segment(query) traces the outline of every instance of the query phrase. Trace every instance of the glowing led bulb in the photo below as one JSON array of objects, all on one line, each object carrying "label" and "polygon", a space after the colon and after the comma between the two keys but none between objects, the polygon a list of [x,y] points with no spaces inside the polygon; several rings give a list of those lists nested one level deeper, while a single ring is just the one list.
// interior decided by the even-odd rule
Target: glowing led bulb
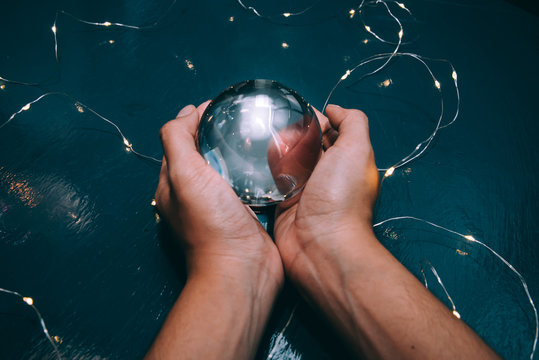
[{"label": "glowing led bulb", "polygon": [[24,105],[26,106],[23,106],[21,110],[24,111],[26,111],[30,109],[31,105],[29,102],[28,104]]},{"label": "glowing led bulb", "polygon": [[32,306],[33,304],[33,299],[30,297],[23,297],[23,301],[27,303],[28,305]]},{"label": "glowing led bulb", "polygon": [[1,90],[4,90],[6,88],[5,84],[1,84],[0,87]]},{"label": "glowing led bulb", "polygon": [[370,26],[366,25],[365,26],[366,31],[371,32],[371,30]]},{"label": "glowing led bulb", "polygon": [[405,5],[402,3],[397,2],[397,5],[402,8],[405,9],[406,9]]},{"label": "glowing led bulb", "polygon": [[392,80],[391,79],[387,79],[377,85],[380,87],[388,87],[392,84]]},{"label": "glowing led bulb", "polygon": [[457,74],[456,71],[453,71],[452,73],[452,77],[456,82],[457,78]]},{"label": "glowing led bulb", "polygon": [[392,175],[394,173],[395,169],[395,167],[391,167],[387,169],[384,175],[384,177],[388,177]]},{"label": "glowing led bulb", "polygon": [[113,23],[106,21],[108,22],[104,22],[103,25],[107,27],[111,26],[112,24]]},{"label": "glowing led bulb", "polygon": [[282,48],[287,49],[289,48],[289,44],[285,42],[284,42],[281,44]]},{"label": "glowing led bulb", "polygon": [[398,34],[399,38],[402,39],[403,35],[403,30],[401,29]]},{"label": "glowing led bulb", "polygon": [[151,203],[152,204],[150,205],[155,207],[157,204],[156,200],[154,199],[152,199]]},{"label": "glowing led bulb", "polygon": [[461,317],[460,313],[456,310],[453,310],[452,313],[456,318],[460,319]]},{"label": "glowing led bulb", "polygon": [[53,25],[51,28],[52,31],[55,35],[57,33],[57,29],[56,25]]},{"label": "glowing led bulb", "polygon": [[195,67],[191,60],[187,59],[185,59],[185,63],[187,67],[189,70],[193,70]]},{"label": "glowing led bulb", "polygon": [[466,235],[464,236],[467,240],[472,241],[476,241],[476,239],[471,235]]},{"label": "glowing led bulb", "polygon": [[441,85],[439,81],[437,80],[435,80],[435,87],[439,90],[441,89]]},{"label": "glowing led bulb", "polygon": [[351,72],[350,70],[346,70],[345,74],[341,77],[341,80],[345,80],[351,73]]},{"label": "glowing led bulb", "polygon": [[287,18],[291,16],[291,13],[287,13],[289,12],[281,14],[285,17],[287,17]]}]

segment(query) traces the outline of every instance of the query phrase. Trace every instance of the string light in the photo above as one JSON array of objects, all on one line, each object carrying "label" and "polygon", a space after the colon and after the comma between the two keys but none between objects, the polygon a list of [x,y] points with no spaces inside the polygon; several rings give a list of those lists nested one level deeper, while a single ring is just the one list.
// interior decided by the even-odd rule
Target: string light
[{"label": "string light", "polygon": [[[284,12],[280,14],[283,18],[288,18],[292,16],[299,16],[304,14],[313,8],[316,4],[320,2],[322,0],[318,0],[311,5],[297,12]],[[270,16],[264,15],[259,12],[256,8],[252,6],[248,6],[241,0],[237,0],[237,3],[243,8],[248,11],[250,11],[256,15],[258,17],[270,20],[274,19]]]},{"label": "string light", "polygon": [[63,14],[81,23],[89,25],[107,27],[115,27],[132,29],[139,30],[149,30],[155,28],[168,14],[174,6],[178,0],[173,0],[165,11],[154,21],[148,25],[134,25],[107,21],[103,22],[99,22],[89,21],[78,17],[68,12],[61,10],[57,13]]},{"label": "string light", "polygon": [[[536,350],[539,333],[539,320],[537,310],[528,288],[527,283],[519,271],[518,271],[504,258],[500,254],[484,243],[476,239],[471,235],[465,235],[456,231],[426,220],[412,216],[399,216],[393,217],[381,221],[373,225],[373,229],[387,223],[402,220],[409,220],[419,222],[449,233],[458,236],[476,244],[486,249],[487,250],[498,259],[512,272],[517,276],[526,295],[529,303],[534,315],[535,325],[535,331],[532,349],[530,355],[530,359],[533,359]],[[457,311],[454,307],[453,310]]]},{"label": "string light", "polygon": [[[127,24],[116,22],[111,22],[107,21],[103,22],[96,22],[85,20],[63,10],[60,10],[56,12],[54,21],[51,30],[53,34],[54,42],[54,52],[57,65],[59,64],[59,60],[58,39],[57,35],[58,31],[58,21],[59,15],[64,15],[71,18],[76,21],[88,25],[106,27],[104,28],[115,27],[139,30],[150,30],[158,26],[158,25],[168,14],[177,2],[177,0],[173,0],[167,9],[154,22],[149,25],[141,26]],[[0,76],[0,80],[12,83],[29,86],[37,86],[41,84],[37,83],[30,83],[6,79]],[[109,43],[114,43],[114,41],[110,39]]]},{"label": "string light", "polygon": [[[365,31],[382,43],[395,45],[393,51],[372,56],[364,60],[354,67],[346,70],[329,93],[322,110],[324,111],[335,90],[344,81],[356,70],[373,62],[381,61],[382,65],[370,72],[362,76],[360,80],[377,73],[386,68],[394,57],[407,57],[419,62],[425,67],[433,80],[434,86],[440,95],[440,115],[432,134],[417,145],[413,151],[389,168],[378,170],[385,172],[383,178],[390,177],[396,169],[405,165],[421,156],[429,147],[439,130],[453,124],[459,115],[460,107],[460,94],[457,81],[457,73],[451,63],[444,59],[430,59],[413,53],[399,52],[404,35],[404,31],[401,21],[392,12],[389,5],[395,4],[412,16],[411,11],[402,3],[395,1],[374,0],[370,1],[363,0],[357,8],[348,10],[349,17],[353,19],[356,13],[363,23]],[[471,235],[465,235],[420,218],[409,216],[401,216],[384,220],[374,225],[375,228],[389,222],[403,220],[412,220],[424,223],[439,229],[462,237],[487,249],[508,267],[519,279],[525,291],[535,316],[535,322],[536,328],[532,351],[529,358],[533,358],[536,349],[539,325],[537,311],[528,289],[527,284],[521,274],[508,262],[495,251]],[[452,120],[442,125],[444,114],[444,100],[442,94],[441,84],[435,77],[426,61],[441,61],[449,64],[457,99],[456,110]],[[362,9],[365,5],[374,6],[382,5],[388,14],[399,27],[396,43],[383,38],[379,35],[368,25],[364,23],[361,17]],[[153,157],[136,152],[132,144],[123,134],[118,125],[101,115],[91,108],[77,101],[65,93],[52,92],[43,94],[23,106],[16,112],[11,115],[7,121],[0,125],[0,130],[20,114],[31,109],[32,105],[51,95],[66,97],[73,102],[78,112],[82,113],[86,110],[114,127],[120,136],[126,150],[146,159],[160,163],[162,161]],[[57,12],[51,30],[54,37],[54,47],[55,57],[58,65],[58,15],[64,15],[80,23],[107,28],[115,27],[139,30],[153,29],[170,11],[178,0],[174,0],[163,14],[152,24],[144,26],[138,26],[109,21],[99,22],[94,22],[82,19],[62,10]],[[39,319],[43,332],[53,347],[57,357],[62,359],[55,343],[62,343],[61,339],[57,335],[51,338],[43,320],[31,297],[24,297],[16,292],[0,288],[0,291],[20,297],[25,304],[32,307]],[[272,359],[276,352],[276,347],[281,341],[295,313],[297,303],[293,309],[285,325],[275,338],[273,349],[269,352],[268,359]],[[436,278],[452,305],[452,314],[460,320],[460,315],[435,268],[427,261],[427,265]],[[298,12],[284,12],[279,15],[286,18],[303,15],[316,5],[317,1],[312,5]],[[271,18],[262,14],[252,6],[247,6],[240,0],[236,0],[243,8],[262,18]],[[10,80],[0,76],[0,80],[4,82],[28,86],[35,86],[39,84]],[[193,70],[194,66],[191,61],[186,59],[186,65],[188,69]],[[392,83],[389,79],[380,84],[385,87]],[[456,248],[457,253],[461,255],[469,254]],[[285,49],[290,46],[284,42],[280,45]],[[155,213],[156,223],[160,220],[159,215]],[[151,206],[156,206],[156,200],[152,199]],[[422,268],[421,270],[427,287],[427,281]],[[235,19],[232,15],[228,20],[232,23]],[[0,89],[5,90],[5,84],[1,84]],[[114,44],[114,40],[108,40],[109,44]],[[370,41],[366,39],[362,42],[366,44]]]},{"label": "string light", "polygon": [[132,144],[126,138],[121,130],[118,125],[83,103],[75,99],[69,95],[64,93],[56,92],[50,92],[40,95],[39,97],[23,106],[20,110],[12,114],[7,121],[0,125],[0,129],[1,129],[13,120],[19,114],[30,109],[31,105],[36,103],[40,101],[45,98],[52,96],[58,96],[66,98],[70,100],[75,106],[80,113],[84,112],[84,109],[90,112],[113,127],[115,129],[122,139],[123,144],[125,145],[128,152],[132,152],[136,155],[142,158],[153,161],[160,164],[162,163],[162,160],[157,159],[154,157],[140,153],[134,149]]},{"label": "string light", "polygon": [[[324,112],[333,94],[343,80],[347,79],[349,75],[358,69],[374,61],[384,60],[384,66],[388,64],[387,60],[396,57],[408,57],[420,62],[427,71],[436,85],[437,81],[431,69],[426,62],[426,60],[431,61],[443,62],[448,63],[453,72],[457,73],[451,63],[444,59],[434,59],[428,58],[412,53],[392,53],[377,54],[365,59],[350,70],[346,70],[345,74],[341,78],[334,86],[330,92],[324,104],[323,110]],[[395,169],[403,166],[420,157],[429,147],[439,130],[452,124],[458,117],[460,106],[460,93],[456,79],[454,85],[457,101],[455,113],[451,121],[442,127],[442,121],[444,117],[444,99],[442,91],[438,91],[440,102],[440,114],[433,132],[416,146],[413,151],[392,166]],[[362,76],[360,80],[365,78],[374,74],[374,71]],[[382,168],[377,170],[386,172],[388,168]],[[378,71],[382,68],[379,68],[375,71]]]},{"label": "string light", "polygon": [[[5,83],[16,84],[26,86],[36,86],[40,84],[36,83],[31,83],[8,79],[4,77],[0,76],[0,81],[4,82]],[[4,87],[5,88],[5,84],[2,84]]]},{"label": "string light", "polygon": [[[456,307],[453,300],[442,281],[441,277],[438,274],[436,270],[432,264],[427,260],[423,260],[423,264],[424,264],[429,267],[429,268],[437,280],[438,283],[441,287],[450,303],[451,303],[452,309],[452,314],[459,319],[461,318],[460,314],[456,309]],[[425,287],[428,288],[428,283],[427,279],[423,270],[423,266],[421,266],[421,272],[424,278]]]},{"label": "string light", "polygon": [[[30,297],[26,297],[15,291],[9,290],[0,287],[0,292],[15,296],[19,298],[28,306],[32,308],[38,319],[43,333],[49,342],[52,346],[57,359],[61,360],[62,358],[60,354],[59,350],[55,342],[51,337],[48,330],[43,317],[37,308],[34,304],[34,300]],[[56,336],[54,336],[55,340],[60,338]],[[61,341],[56,340],[60,343]]]}]

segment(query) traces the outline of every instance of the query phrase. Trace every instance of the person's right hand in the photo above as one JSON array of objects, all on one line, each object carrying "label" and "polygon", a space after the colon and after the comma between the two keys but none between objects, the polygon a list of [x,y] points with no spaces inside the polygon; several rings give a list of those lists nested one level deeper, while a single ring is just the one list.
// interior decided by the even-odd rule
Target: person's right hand
[{"label": "person's right hand", "polygon": [[[339,264],[341,256],[346,256],[351,243],[367,246],[367,243],[378,243],[372,234],[372,211],[378,192],[378,173],[369,137],[368,123],[366,115],[358,110],[349,110],[330,104],[327,108],[328,118],[317,112],[323,133],[323,143],[326,148],[307,183],[298,201],[293,204],[286,202],[278,206],[274,232],[276,241],[287,274],[302,288],[308,291],[317,291],[309,288],[315,285],[319,276],[317,268],[318,264],[328,263],[322,259]],[[361,233],[370,235],[362,238]]]}]

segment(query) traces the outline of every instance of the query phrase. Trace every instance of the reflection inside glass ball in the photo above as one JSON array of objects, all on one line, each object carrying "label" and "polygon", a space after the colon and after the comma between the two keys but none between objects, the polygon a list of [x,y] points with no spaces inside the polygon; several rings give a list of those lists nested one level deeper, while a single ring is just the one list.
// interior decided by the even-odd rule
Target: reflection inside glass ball
[{"label": "reflection inside glass ball", "polygon": [[312,107],[299,95],[293,90],[277,82],[269,80],[248,80],[229,87],[211,102],[202,116],[197,136],[199,150],[206,160],[231,186],[243,202],[255,207],[269,205],[291,198],[302,190],[321,154],[321,129]]}]

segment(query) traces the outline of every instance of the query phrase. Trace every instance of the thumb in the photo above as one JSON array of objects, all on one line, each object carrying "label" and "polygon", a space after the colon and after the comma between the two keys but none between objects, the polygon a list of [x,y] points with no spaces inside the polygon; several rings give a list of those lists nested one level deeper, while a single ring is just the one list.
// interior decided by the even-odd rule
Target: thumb
[{"label": "thumb", "polygon": [[365,148],[365,144],[370,149],[370,143],[368,122],[368,118],[362,111],[354,109],[345,109],[337,105],[328,105],[326,109],[326,113],[331,124],[338,132],[338,136],[334,146],[346,147],[353,151]]}]

